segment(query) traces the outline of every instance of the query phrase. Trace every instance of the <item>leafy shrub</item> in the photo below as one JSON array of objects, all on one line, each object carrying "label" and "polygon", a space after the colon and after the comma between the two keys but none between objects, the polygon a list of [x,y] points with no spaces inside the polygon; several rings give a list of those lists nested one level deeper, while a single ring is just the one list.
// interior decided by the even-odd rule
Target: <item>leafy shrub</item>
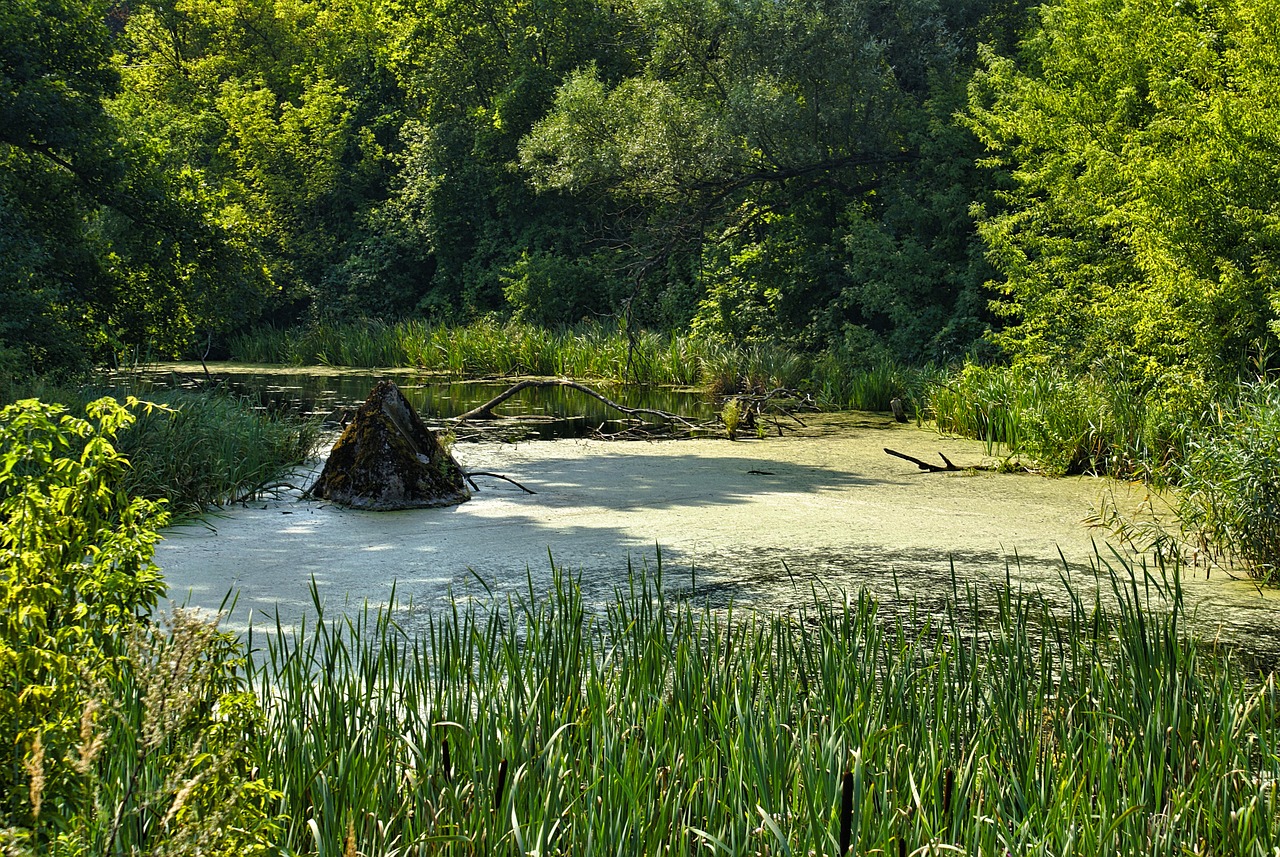
[{"label": "leafy shrub", "polygon": [[235,674],[240,660],[232,641],[200,621],[183,617],[166,630],[149,621],[165,586],[152,557],[159,529],[169,521],[164,503],[130,496],[123,486],[130,465],[112,441],[135,420],[136,398],[122,404],[106,397],[87,404],[85,419],[69,414],[66,407],[28,399],[0,409],[0,757],[0,852],[73,854],[248,853],[270,825],[262,806],[269,794],[238,762],[258,709]]},{"label": "leafy shrub", "polygon": [[[159,528],[168,521],[162,504],[129,497],[118,487],[128,464],[111,445],[112,437],[135,419],[130,411],[109,398],[90,403],[87,420],[69,416],[64,407],[25,399],[0,411],[0,621],[0,752],[12,757],[0,766],[0,811],[10,822],[36,819],[40,805],[67,797],[74,777],[63,762],[77,741],[85,676],[100,677],[108,673],[124,636],[155,604],[164,586],[151,557]],[[27,770],[27,782],[20,782],[16,772]],[[49,765],[35,764],[42,756]]]}]

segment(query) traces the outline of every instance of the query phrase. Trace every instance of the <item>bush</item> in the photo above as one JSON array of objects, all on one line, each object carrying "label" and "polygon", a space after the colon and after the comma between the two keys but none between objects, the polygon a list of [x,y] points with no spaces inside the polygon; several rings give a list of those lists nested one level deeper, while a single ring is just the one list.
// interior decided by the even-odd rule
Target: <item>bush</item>
[{"label": "bush", "polygon": [[133,409],[146,406],[131,397],[125,406],[107,397],[87,404],[86,419],[70,415],[65,407],[28,399],[0,409],[0,756],[0,851],[7,854],[248,853],[270,824],[261,808],[268,794],[238,760],[258,708],[234,674],[240,662],[232,641],[196,619],[176,620],[171,630],[156,627],[149,618],[165,588],[152,556],[160,528],[169,522],[164,503],[130,496],[123,487],[130,463],[113,447],[113,439],[136,419]]},{"label": "bush", "polygon": [[162,504],[128,497],[118,486],[128,464],[110,443],[118,431],[133,422],[133,414],[112,399],[101,399],[87,406],[88,420],[70,416],[64,407],[27,399],[0,410],[0,619],[0,752],[11,757],[0,765],[0,811],[10,823],[38,819],[40,805],[68,798],[74,776],[65,763],[77,741],[85,678],[102,678],[120,654],[120,641],[154,605],[164,586],[151,557],[159,528],[169,520]]}]

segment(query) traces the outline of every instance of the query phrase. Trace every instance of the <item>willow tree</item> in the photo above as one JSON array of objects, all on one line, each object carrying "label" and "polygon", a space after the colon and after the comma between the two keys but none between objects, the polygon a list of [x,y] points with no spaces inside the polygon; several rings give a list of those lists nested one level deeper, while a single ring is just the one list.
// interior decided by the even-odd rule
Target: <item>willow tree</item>
[{"label": "willow tree", "polygon": [[825,0],[784,3],[647,0],[635,4],[650,45],[642,71],[618,81],[587,65],[560,86],[554,107],[521,144],[521,164],[541,193],[567,194],[600,210],[598,246],[613,249],[641,294],[660,307],[673,308],[706,334],[748,338],[789,337],[826,345],[850,332],[903,333],[901,351],[920,354],[953,314],[961,291],[974,289],[982,278],[967,274],[949,281],[947,271],[982,267],[966,210],[975,190],[971,167],[975,142],[950,119],[961,102],[979,30],[994,4]]}]

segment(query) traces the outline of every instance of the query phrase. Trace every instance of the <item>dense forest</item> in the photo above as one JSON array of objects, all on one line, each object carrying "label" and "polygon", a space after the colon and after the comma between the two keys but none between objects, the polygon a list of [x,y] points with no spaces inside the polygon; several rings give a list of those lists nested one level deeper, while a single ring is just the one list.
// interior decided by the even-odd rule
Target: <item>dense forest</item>
[{"label": "dense forest", "polygon": [[1023,363],[1057,362],[1083,369],[1124,355],[1128,370],[1152,381],[1172,371],[1196,385],[1218,383],[1271,360],[1280,252],[1280,7],[1272,0],[1065,0],[1036,7],[1022,0],[575,0],[571,2],[395,0],[16,0],[0,10],[0,366],[6,374],[67,373],[124,353],[218,355],[233,332],[337,320],[426,318],[451,324],[489,317],[555,325],[594,319],[736,341],[781,341],[804,351],[942,362],[1003,351]]}]

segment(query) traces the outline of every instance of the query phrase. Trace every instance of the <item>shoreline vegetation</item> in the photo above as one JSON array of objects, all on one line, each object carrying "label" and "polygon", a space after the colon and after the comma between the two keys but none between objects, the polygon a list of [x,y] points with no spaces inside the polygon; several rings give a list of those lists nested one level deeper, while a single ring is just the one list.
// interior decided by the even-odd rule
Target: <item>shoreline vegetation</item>
[{"label": "shoreline vegetation", "polygon": [[128,466],[113,441],[135,422],[137,404],[101,399],[87,405],[85,420],[30,399],[0,411],[0,544],[9,560],[0,584],[0,744],[11,756],[0,768],[0,847],[14,855],[155,854],[753,854],[816,853],[1270,854],[1279,841],[1280,711],[1274,676],[1251,672],[1229,647],[1189,631],[1178,564],[1098,561],[1091,574],[1063,567],[1064,606],[1005,581],[950,591],[942,608],[907,603],[886,616],[868,594],[818,591],[802,609],[769,614],[709,603],[695,587],[675,592],[663,585],[663,567],[632,569],[602,604],[587,604],[574,577],[553,564],[548,589],[509,593],[463,592],[435,611],[388,608],[328,617],[314,584],[315,622],[286,632],[281,618],[238,638],[191,612],[156,615],[164,584],[152,557],[164,506],[119,491],[117,478]]}]

